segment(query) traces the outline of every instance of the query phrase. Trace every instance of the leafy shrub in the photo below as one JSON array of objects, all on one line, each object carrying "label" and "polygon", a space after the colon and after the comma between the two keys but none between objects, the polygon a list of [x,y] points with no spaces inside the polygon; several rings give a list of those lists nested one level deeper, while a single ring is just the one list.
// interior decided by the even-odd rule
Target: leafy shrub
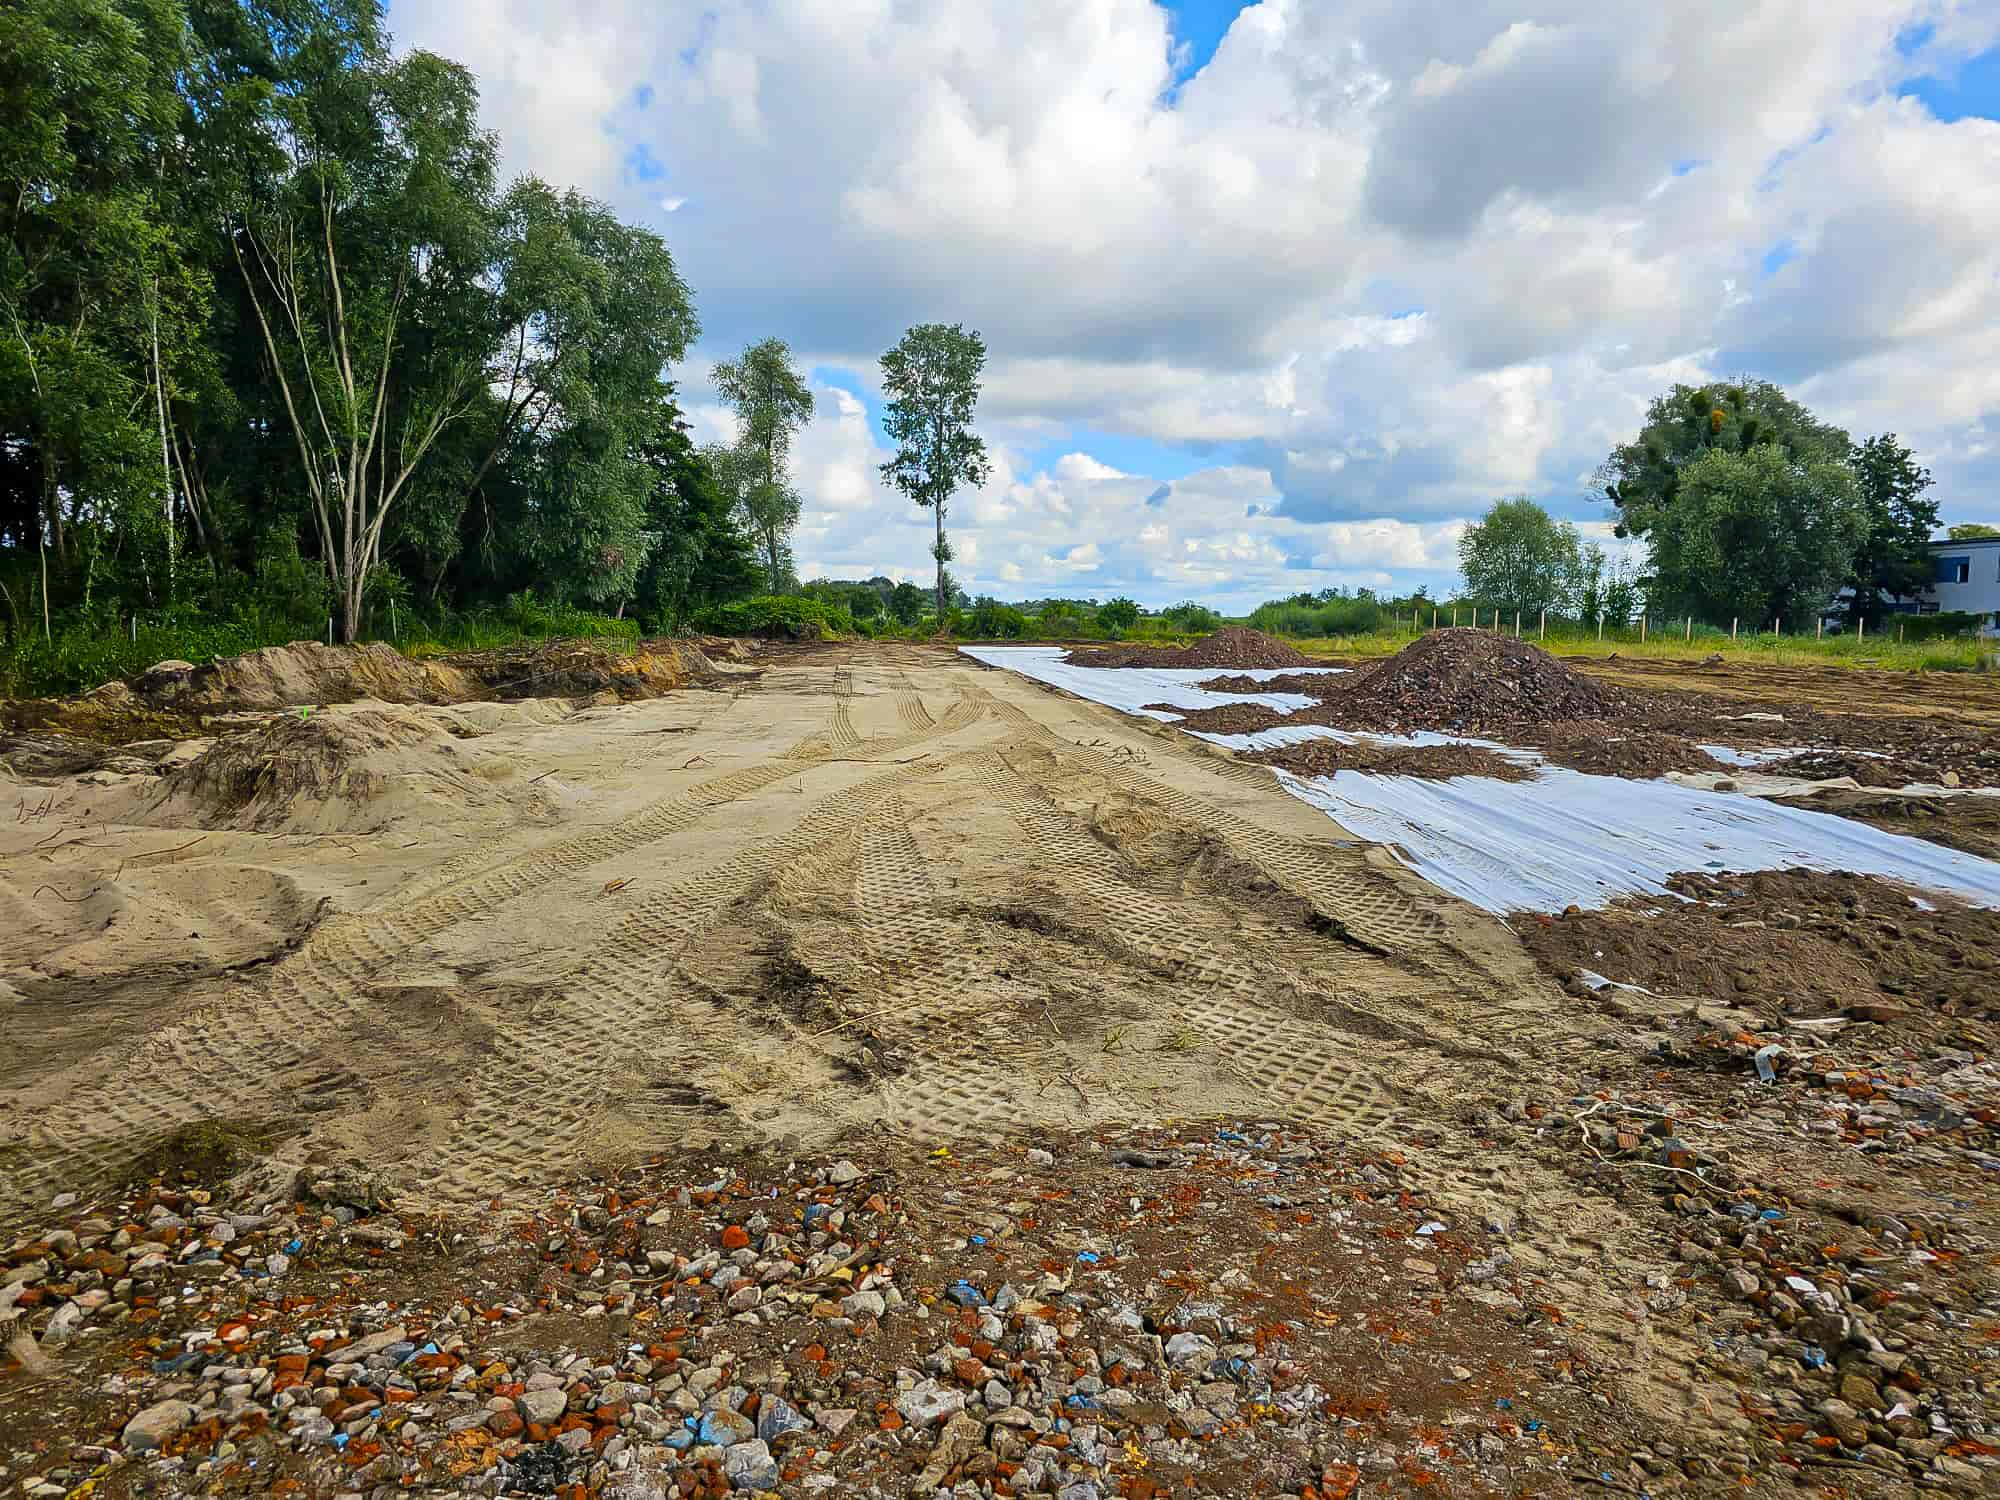
[{"label": "leafy shrub", "polygon": [[1029,633],[1030,623],[1027,616],[1019,609],[989,600],[985,600],[976,605],[966,620],[965,633],[978,639],[1020,639]]},{"label": "leafy shrub", "polygon": [[1162,612],[1162,618],[1171,624],[1176,630],[1192,634],[1207,634],[1220,629],[1222,622],[1221,616],[1214,610],[1193,601],[1184,601]]},{"label": "leafy shrub", "polygon": [[1987,620],[1985,614],[1957,611],[1925,615],[1899,615],[1883,623],[1882,633],[1887,638],[1894,639],[1900,626],[1902,639],[1908,641],[1930,641],[1976,633]]},{"label": "leafy shrub", "polygon": [[831,606],[819,600],[801,596],[765,595],[713,608],[695,617],[697,629],[720,635],[830,640],[855,633],[855,622],[847,610]]},{"label": "leafy shrub", "polygon": [[1108,630],[1127,630],[1137,623],[1141,611],[1136,602],[1127,597],[1114,597],[1099,607],[1098,622]]}]

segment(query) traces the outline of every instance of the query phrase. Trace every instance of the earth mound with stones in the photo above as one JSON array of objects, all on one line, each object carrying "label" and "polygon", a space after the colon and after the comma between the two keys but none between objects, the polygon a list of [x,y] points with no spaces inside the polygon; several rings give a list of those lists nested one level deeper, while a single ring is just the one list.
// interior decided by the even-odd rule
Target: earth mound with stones
[{"label": "earth mound with stones", "polygon": [[1290,645],[1247,627],[1226,627],[1185,648],[1150,646],[1109,647],[1071,656],[1076,665],[1101,668],[1202,668],[1267,669],[1310,665],[1310,659]]},{"label": "earth mound with stones", "polygon": [[1452,628],[1429,633],[1393,657],[1352,678],[1339,679],[1323,695],[1347,724],[1380,730],[1485,731],[1616,717],[1626,708],[1621,694],[1566,668],[1546,652],[1529,643],[1470,628]]}]

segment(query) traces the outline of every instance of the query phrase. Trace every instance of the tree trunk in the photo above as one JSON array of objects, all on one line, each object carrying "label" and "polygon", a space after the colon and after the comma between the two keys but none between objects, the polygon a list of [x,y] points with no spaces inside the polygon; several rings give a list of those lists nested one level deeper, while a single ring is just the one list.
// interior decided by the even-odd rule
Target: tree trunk
[{"label": "tree trunk", "polygon": [[934,556],[936,563],[936,576],[935,591],[938,628],[943,630],[946,613],[945,584],[945,555],[942,504],[935,504],[933,508],[936,530],[936,541],[934,547]]}]

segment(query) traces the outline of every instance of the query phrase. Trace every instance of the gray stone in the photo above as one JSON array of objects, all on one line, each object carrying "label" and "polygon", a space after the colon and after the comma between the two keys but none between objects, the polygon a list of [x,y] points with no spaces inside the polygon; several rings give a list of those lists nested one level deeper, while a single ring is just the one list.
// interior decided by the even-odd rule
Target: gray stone
[{"label": "gray stone", "polygon": [[816,1412],[815,1419],[820,1429],[832,1437],[837,1437],[847,1430],[860,1415],[856,1409],[823,1409]]},{"label": "gray stone", "polygon": [[1165,1353],[1169,1362],[1177,1367],[1186,1367],[1191,1365],[1205,1363],[1216,1356],[1216,1346],[1212,1341],[1202,1335],[1191,1332],[1181,1332],[1172,1336],[1165,1344]]},{"label": "gray stone", "polygon": [[847,1159],[842,1159],[829,1169],[828,1180],[836,1186],[846,1186],[861,1179],[864,1174],[855,1163]]},{"label": "gray stone", "polygon": [[896,1405],[898,1412],[911,1424],[919,1428],[931,1427],[964,1410],[967,1400],[963,1392],[943,1386],[934,1380],[926,1380],[898,1398]]},{"label": "gray stone", "polygon": [[567,1409],[567,1396],[562,1390],[545,1390],[525,1391],[516,1399],[518,1408],[525,1421],[536,1424],[547,1425],[560,1419]]},{"label": "gray stone", "polygon": [[146,1408],[133,1416],[122,1431],[121,1442],[127,1452],[137,1453],[155,1451],[190,1425],[194,1421],[195,1408],[185,1401],[167,1400]]},{"label": "gray stone", "polygon": [[775,1443],[791,1433],[810,1430],[812,1423],[781,1397],[771,1393],[764,1397],[760,1405],[756,1427],[758,1438],[768,1443]]},{"label": "gray stone", "polygon": [[841,1304],[843,1313],[850,1318],[869,1318],[880,1319],[886,1311],[886,1304],[881,1294],[873,1290],[853,1293],[844,1299]]},{"label": "gray stone", "polygon": [[733,1489],[747,1491],[766,1491],[775,1489],[779,1481],[779,1470],[764,1440],[754,1440],[731,1445],[724,1451],[723,1470]]},{"label": "gray stone", "polygon": [[350,1345],[332,1352],[330,1358],[346,1363],[359,1363],[397,1343],[403,1342],[408,1338],[404,1325],[396,1325],[377,1333],[360,1338]]}]

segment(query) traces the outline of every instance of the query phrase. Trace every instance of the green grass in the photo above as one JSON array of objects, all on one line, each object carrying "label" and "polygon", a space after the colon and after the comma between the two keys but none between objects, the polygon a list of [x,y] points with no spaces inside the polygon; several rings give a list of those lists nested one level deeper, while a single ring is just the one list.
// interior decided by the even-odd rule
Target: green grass
[{"label": "green grass", "polygon": [[[1551,631],[1545,639],[1529,628],[1521,636],[1559,657],[1604,657],[1616,652],[1620,657],[1650,660],[1698,662],[1719,654],[1725,661],[1769,665],[1819,665],[1871,670],[1969,672],[1987,669],[2000,646],[1971,639],[1954,639],[1901,643],[1892,639],[1839,636],[1821,639],[1765,633],[1731,638],[1725,633],[1696,631],[1691,640],[1679,633],[1649,634],[1642,642],[1639,631],[1607,631],[1601,639],[1593,632]],[[1372,657],[1392,655],[1414,641],[1418,634],[1407,627],[1367,634],[1295,640],[1291,643],[1309,655]]]}]

